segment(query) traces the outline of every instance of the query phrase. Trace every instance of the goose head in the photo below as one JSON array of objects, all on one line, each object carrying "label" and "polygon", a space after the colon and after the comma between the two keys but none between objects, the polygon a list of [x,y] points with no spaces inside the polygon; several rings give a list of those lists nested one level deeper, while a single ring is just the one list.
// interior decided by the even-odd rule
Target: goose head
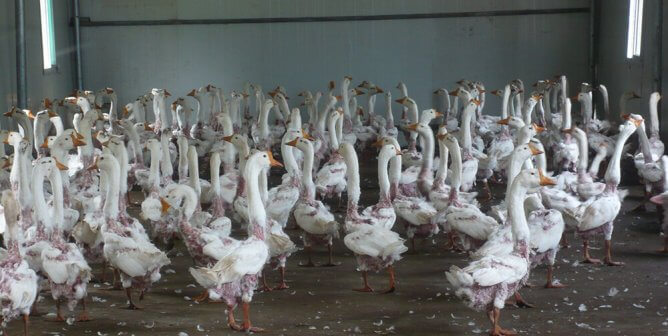
[{"label": "goose head", "polygon": [[661,98],[661,94],[658,92],[652,92],[650,96],[650,104],[654,105],[658,103],[658,102]]},{"label": "goose head", "polygon": [[626,91],[628,92],[624,92],[622,96],[624,100],[638,99],[642,97],[639,95],[634,91]]},{"label": "goose head", "polygon": [[407,107],[417,106],[416,103],[412,98],[404,96],[395,100],[395,102]]},{"label": "goose head", "polygon": [[551,186],[556,185],[556,182],[552,179],[544,175],[540,170],[536,169],[526,169],[519,173],[513,182],[513,184],[520,183],[525,186],[529,190],[536,190],[544,186]]},{"label": "goose head", "polygon": [[513,116],[497,121],[498,124],[510,126],[511,128],[516,129],[522,128],[525,124],[522,118],[514,116]]},{"label": "goose head", "polygon": [[443,116],[443,113],[439,112],[434,109],[428,109],[421,112],[423,113],[420,116],[420,122],[425,124],[429,124],[433,119],[438,118]]},{"label": "goose head", "polygon": [[431,128],[427,125],[422,123],[414,123],[416,124],[411,124],[407,126],[405,126],[406,129],[412,132],[416,132],[422,136],[427,136],[432,132]]},{"label": "goose head", "polygon": [[312,153],[313,151],[313,147],[312,142],[307,139],[300,137],[298,137],[287,143],[286,144],[286,145],[295,147],[306,153]]},{"label": "goose head", "polygon": [[2,141],[6,144],[7,144],[11,145],[15,147],[18,146],[21,141],[25,140],[21,135],[20,133],[11,131],[7,135],[7,137]]},{"label": "goose head", "polygon": [[399,144],[397,139],[391,136],[383,136],[378,139],[373,145],[374,147],[381,148],[387,145],[391,145],[396,146],[394,147],[400,151],[401,151],[401,148]]},{"label": "goose head", "polygon": [[165,98],[172,95],[165,89],[158,88],[154,88],[151,90],[151,94],[155,97]]}]

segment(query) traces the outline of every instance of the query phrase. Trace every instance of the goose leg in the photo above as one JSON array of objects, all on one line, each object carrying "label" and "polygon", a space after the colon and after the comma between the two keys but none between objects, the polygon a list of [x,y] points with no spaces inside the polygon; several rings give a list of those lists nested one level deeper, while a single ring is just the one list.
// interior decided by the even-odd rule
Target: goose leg
[{"label": "goose leg", "polygon": [[274,289],[276,290],[280,290],[287,289],[290,287],[286,284],[285,277],[285,266],[280,266],[279,269],[281,280],[280,284],[276,287]]},{"label": "goose leg", "polygon": [[130,288],[126,288],[125,290],[127,298],[129,302],[127,309],[132,310],[138,310],[143,309],[142,307],[135,305],[132,299],[132,292],[131,294],[132,289]]},{"label": "goose leg", "polygon": [[487,201],[491,201],[493,198],[493,196],[487,179],[485,179],[484,181],[483,179],[484,186],[487,196]]},{"label": "goose leg", "polygon": [[321,265],[324,267],[329,267],[338,266],[338,264],[333,262],[333,247],[332,243],[329,243],[328,246],[328,253],[329,255],[327,264]]},{"label": "goose leg", "polygon": [[56,306],[57,310],[55,319],[52,321],[57,322],[64,322],[65,320],[62,315],[61,306],[61,299],[59,298],[57,299],[56,300]]},{"label": "goose leg", "polygon": [[363,285],[364,285],[362,288],[358,289],[353,289],[354,291],[363,292],[373,292],[373,289],[369,286],[368,281],[367,275],[367,271],[362,271]]},{"label": "goose leg", "polygon": [[515,331],[504,329],[499,325],[500,314],[500,310],[497,308],[495,308],[487,313],[492,323],[492,331],[491,329],[490,335],[497,336],[507,336],[518,335]]},{"label": "goose leg", "polygon": [[23,316],[24,332],[24,336],[28,336],[29,322],[29,314],[24,314]]},{"label": "goose leg", "polygon": [[547,274],[547,284],[546,282],[545,288],[563,288],[567,286],[565,285],[560,283],[556,283],[556,285],[553,281],[553,265],[548,265]]},{"label": "goose leg", "polygon": [[253,327],[250,320],[250,313],[249,311],[250,305],[247,301],[242,303],[243,315],[243,330],[247,332],[251,332],[255,333],[264,332],[264,329],[256,327]]},{"label": "goose leg", "polygon": [[668,253],[668,234],[665,238],[664,236],[664,245],[663,249],[662,249],[657,252],[664,253]]},{"label": "goose leg", "polygon": [[583,242],[584,258],[583,263],[586,263],[597,264],[601,262],[599,259],[592,259],[589,253],[589,243],[588,239],[584,239]]},{"label": "goose leg", "polygon": [[200,303],[208,299],[209,297],[209,295],[208,290],[204,290],[201,294],[194,298],[193,299],[194,302],[199,303]]},{"label": "goose leg", "polygon": [[308,260],[306,264],[301,264],[298,266],[303,267],[314,267],[315,265],[312,260],[311,251],[311,247],[312,246],[308,245],[304,247],[304,249],[307,255]]},{"label": "goose leg", "polygon": [[232,329],[236,331],[241,331],[244,329],[239,325],[237,324],[235,319],[234,316],[234,307],[232,306],[228,306],[227,310],[228,320],[228,326]]},{"label": "goose leg", "polygon": [[260,291],[264,292],[268,292],[272,290],[268,285],[266,281],[266,277],[264,273],[264,271],[263,270],[261,274],[262,278],[262,283],[263,285]]},{"label": "goose leg", "polygon": [[605,253],[606,253],[604,261],[606,265],[611,266],[622,266],[625,264],[622,262],[618,262],[612,261],[611,252],[611,240],[605,240]]},{"label": "goose leg", "polygon": [[83,311],[82,312],[77,319],[78,322],[82,322],[91,321],[91,319],[89,316],[86,305],[85,298],[81,300],[81,302]]},{"label": "goose leg", "polygon": [[532,304],[531,304],[524,300],[519,291],[516,291],[514,295],[515,300],[517,307],[522,308],[533,308],[536,306]]},{"label": "goose leg", "polygon": [[387,268],[389,275],[389,288],[381,293],[386,294],[392,293],[394,292],[396,288],[395,285],[395,276],[394,269],[392,265],[391,265],[387,267]]},{"label": "goose leg", "polygon": [[562,235],[561,240],[561,247],[562,249],[566,249],[570,247],[567,236],[566,232],[565,231]]}]

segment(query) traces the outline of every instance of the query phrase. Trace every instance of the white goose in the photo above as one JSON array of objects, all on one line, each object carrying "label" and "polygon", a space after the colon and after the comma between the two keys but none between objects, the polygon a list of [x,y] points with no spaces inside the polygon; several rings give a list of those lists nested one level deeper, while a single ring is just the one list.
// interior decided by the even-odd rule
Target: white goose
[{"label": "white goose", "polygon": [[317,193],[323,197],[331,198],[336,195],[340,198],[341,193],[345,190],[346,184],[345,180],[346,172],[346,166],[340,153],[338,153],[338,149],[341,139],[338,135],[337,124],[344,115],[342,109],[338,109],[331,112],[328,118],[328,124],[329,144],[331,149],[330,158],[317,173],[315,179],[315,186]]},{"label": "white goose", "polygon": [[308,262],[302,266],[313,267],[314,265],[311,259],[311,250],[313,244],[327,245],[329,254],[329,258],[328,263],[322,266],[333,266],[337,265],[333,261],[333,239],[339,237],[339,225],[335,220],[334,216],[322,202],[315,200],[315,187],[312,177],[312,173],[314,156],[312,143],[308,140],[303,138],[296,138],[287,144],[297,148],[304,152],[304,160],[302,168],[302,180],[300,197],[295,206],[294,211],[294,216],[297,224],[304,232],[303,240],[305,249],[308,256]]},{"label": "white goose", "polygon": [[566,222],[571,221],[577,228],[577,232],[583,238],[584,252],[584,263],[598,263],[601,261],[590,257],[589,250],[589,239],[598,234],[603,234],[605,239],[605,263],[610,266],[616,266],[624,264],[622,263],[613,261],[611,255],[611,243],[613,228],[613,223],[621,208],[621,201],[627,193],[616,190],[621,179],[621,172],[620,163],[624,145],[628,138],[636,131],[637,127],[641,124],[642,120],[627,120],[624,124],[620,125],[620,132],[617,138],[613,155],[610,160],[605,176],[606,188],[601,194],[573,209],[565,209],[564,213]]},{"label": "white goose", "polygon": [[[347,172],[349,184],[348,207],[345,222],[347,234],[344,238],[345,245],[355,253],[358,269],[362,272],[364,287],[355,291],[368,292],[374,291],[368,284],[367,271],[377,272],[383,269],[387,269],[389,273],[389,288],[382,293],[392,293],[395,289],[395,278],[393,264],[401,258],[401,254],[407,251],[404,241],[396,232],[391,231],[395,216],[389,216],[389,212],[393,209],[382,205],[378,208],[387,209],[382,216],[370,216],[364,213],[360,215],[357,210],[360,193],[359,166],[356,153],[352,145],[348,144],[342,144],[340,150],[348,166]],[[382,190],[379,203],[389,203],[389,182],[387,174],[388,161],[393,157],[400,154],[399,150],[393,145],[386,145],[381,149],[378,160],[379,172],[379,181]],[[386,219],[390,217],[391,222]]]},{"label": "white goose", "polygon": [[527,191],[543,185],[555,184],[552,180],[543,176],[536,170],[526,170],[518,175],[512,185],[512,192],[506,195],[514,244],[513,253],[501,256],[489,255],[472,262],[466,267],[462,269],[454,265],[450,269],[446,274],[447,279],[454,288],[456,295],[463,300],[468,307],[477,311],[486,311],[492,325],[491,335],[515,335],[513,331],[502,329],[499,324],[500,316],[500,310],[504,308],[506,300],[525,284],[529,275],[530,263],[529,256],[530,232],[524,210],[524,201]]},{"label": "white goose", "polygon": [[[222,299],[228,308],[228,324],[232,329],[250,332],[261,332],[261,328],[253,327],[250,320],[250,303],[258,283],[258,279],[269,257],[269,248],[265,242],[267,225],[267,218],[260,194],[259,183],[259,175],[271,166],[281,166],[278,162],[274,160],[270,152],[256,152],[248,159],[244,172],[244,176],[247,183],[249,208],[253,210],[249,212],[249,237],[236,248],[210,268],[191,268],[190,272],[199,284],[209,291],[209,296],[213,299]],[[234,310],[240,302],[242,304],[243,312],[243,325],[238,325],[234,317]]]},{"label": "white goose", "polygon": [[[66,300],[69,311],[73,310],[78,302],[82,301],[83,313],[78,317],[78,321],[86,321],[90,319],[86,310],[85,299],[88,283],[91,277],[91,269],[77,246],[72,243],[67,243],[63,235],[64,223],[63,188],[59,169],[66,168],[52,158],[44,158],[37,161],[34,171],[33,188],[35,215],[37,221],[48,227],[49,240],[46,247],[41,251],[42,269],[49,281],[52,296],[56,303],[57,310],[56,321],[65,321],[61,313],[61,300]],[[49,211],[44,196],[44,180],[47,175],[50,179],[53,196],[53,210]]]},{"label": "white goose", "polygon": [[[431,224],[431,218],[436,215],[437,211],[432,204],[422,197],[411,197],[398,193],[392,202],[397,215],[405,221],[407,237],[411,240],[411,248],[415,249],[415,236],[422,238],[426,238],[438,233],[439,229],[438,225]],[[420,173],[422,177],[418,182],[427,185],[427,180],[432,173],[433,144],[434,145],[433,133],[430,127],[421,123],[417,123],[409,126],[406,128],[418,133],[425,138],[425,154]],[[427,157],[432,155],[432,159]]]},{"label": "white goose", "polygon": [[104,206],[104,223],[101,230],[104,243],[104,257],[109,263],[120,272],[122,285],[125,289],[129,304],[128,309],[140,309],[133,301],[131,293],[133,288],[140,290],[140,298],[141,300],[151,284],[161,279],[160,268],[171,263],[166,255],[158,249],[140,233],[133,229],[119,225],[119,189],[120,169],[117,161],[112,155],[104,154],[99,157],[89,169],[98,169],[108,175],[108,183]]}]

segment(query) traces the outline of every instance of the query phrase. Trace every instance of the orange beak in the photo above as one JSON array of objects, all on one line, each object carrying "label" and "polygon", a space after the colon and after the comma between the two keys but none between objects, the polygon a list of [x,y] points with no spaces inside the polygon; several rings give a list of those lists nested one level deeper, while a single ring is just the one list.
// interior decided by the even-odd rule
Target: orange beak
[{"label": "orange beak", "polygon": [[403,98],[396,99],[395,102],[396,102],[403,105],[404,104],[408,101],[408,98],[406,97],[401,97]]},{"label": "orange beak", "polygon": [[376,87],[376,92],[380,94],[380,93],[384,93],[385,92],[382,88],[378,87]]},{"label": "orange beak", "polygon": [[85,146],[86,144],[85,142],[80,140],[77,136],[72,136],[72,142],[74,147],[76,147]]},{"label": "orange beak", "polygon": [[166,89],[164,92],[166,97],[167,96],[168,98],[168,96],[172,96],[171,95]]},{"label": "orange beak", "polygon": [[529,143],[528,142],[528,146],[530,150],[532,155],[536,155],[543,154],[544,152],[534,146],[533,144]]},{"label": "orange beak", "polygon": [[543,186],[551,186],[556,185],[556,182],[550,178],[543,175],[542,171],[540,170],[539,169],[540,185]]},{"label": "orange beak", "polygon": [[186,95],[189,96],[194,97],[196,95],[196,91],[197,90],[193,89]]},{"label": "orange beak", "polygon": [[48,140],[46,137],[44,141],[40,146],[40,148],[45,148],[45,149],[49,148],[48,145]]},{"label": "orange beak", "polygon": [[565,133],[570,134],[574,131],[573,130],[572,128],[568,129],[562,129],[561,132]]},{"label": "orange beak", "polygon": [[443,134],[438,134],[437,137],[439,140],[444,140],[447,136],[449,134],[445,133]]},{"label": "orange beak", "polygon": [[59,115],[54,112],[50,110],[48,110],[48,113],[47,111],[49,118],[50,118],[59,117],[57,116]]},{"label": "orange beak", "polygon": [[303,138],[307,139],[311,141],[312,141],[316,140],[311,136],[304,130],[302,130],[302,134]]},{"label": "orange beak", "polygon": [[127,108],[128,107],[123,106],[122,109],[124,119],[125,118],[129,115],[130,112],[129,111]]},{"label": "orange beak", "polygon": [[438,118],[443,116],[443,113],[436,111],[435,112],[435,117]]},{"label": "orange beak", "polygon": [[297,145],[297,143],[299,139],[298,137],[296,138],[291,141],[287,143],[286,144],[286,145],[294,147],[298,146]]},{"label": "orange beak", "polygon": [[144,130],[147,131],[153,131],[153,129],[149,124],[145,122],[144,125]]},{"label": "orange beak", "polygon": [[171,206],[165,199],[161,197],[160,199],[161,207],[161,211],[163,214],[167,212],[171,207]]},{"label": "orange beak", "polygon": [[499,120],[498,122],[497,120],[497,124],[506,125],[508,125],[510,120],[510,117],[507,117],[509,118]]},{"label": "orange beak", "polygon": [[9,111],[8,111],[4,113],[2,114],[7,117],[11,117],[13,113],[13,111],[11,110]]},{"label": "orange beak", "polygon": [[621,118],[626,120],[630,120],[631,119],[630,114],[623,114],[625,115],[621,115]]},{"label": "orange beak", "polygon": [[27,115],[28,118],[32,120],[33,118],[34,120],[36,116],[31,112],[33,111],[28,110]]},{"label": "orange beak", "polygon": [[540,133],[544,131],[545,129],[545,128],[539,125],[534,123],[533,126],[537,133]]},{"label": "orange beak", "polygon": [[281,163],[275,159],[274,158],[272,153],[270,152],[272,151],[267,151],[268,157],[269,157],[270,165],[273,167],[283,167],[283,164]]},{"label": "orange beak", "polygon": [[384,145],[384,141],[383,138],[380,138],[371,145],[378,148],[380,148]]},{"label": "orange beak", "polygon": [[230,136],[224,136],[223,139],[224,141],[232,143],[231,142],[231,141],[233,137],[233,135],[228,135]]},{"label": "orange beak", "polygon": [[97,170],[98,168],[97,164],[98,160],[98,157],[95,157],[93,164],[86,169],[90,171],[93,170]]},{"label": "orange beak", "polygon": [[448,95],[453,96],[458,96],[459,90],[459,89],[456,90],[448,92]]},{"label": "orange beak", "polygon": [[68,167],[60,162],[56,159],[54,158],[55,163],[57,168],[60,170],[64,171],[69,169]]},{"label": "orange beak", "polygon": [[341,95],[338,95],[334,97],[338,100],[336,101],[341,101],[343,99]]},{"label": "orange beak", "polygon": [[634,126],[639,127],[644,121],[644,119],[638,119],[640,120],[634,119],[631,121],[636,125]]},{"label": "orange beak", "polygon": [[418,123],[414,123],[416,124],[412,124],[405,127],[407,130],[414,131],[414,132],[418,130],[417,129],[419,125]]},{"label": "orange beak", "polygon": [[471,102],[475,104],[477,106],[479,106],[481,103],[481,101],[477,99],[472,99]]},{"label": "orange beak", "polygon": [[396,151],[396,155],[399,156],[403,155],[402,154],[400,150],[399,152],[398,148]]},{"label": "orange beak", "polygon": [[74,132],[75,136],[80,140],[83,140],[84,138],[84,136],[77,132]]}]

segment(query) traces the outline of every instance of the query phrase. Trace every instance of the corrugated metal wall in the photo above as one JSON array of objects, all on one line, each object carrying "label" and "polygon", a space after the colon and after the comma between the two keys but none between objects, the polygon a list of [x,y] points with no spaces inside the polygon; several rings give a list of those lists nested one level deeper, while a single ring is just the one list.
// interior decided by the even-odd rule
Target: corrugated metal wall
[{"label": "corrugated metal wall", "polygon": [[[432,107],[432,89],[439,87],[452,87],[454,81],[464,78],[483,80],[489,88],[497,88],[511,79],[519,77],[528,82],[562,73],[568,74],[574,82],[588,80],[589,18],[587,13],[572,14],[360,22],[293,23],[267,24],[110,27],[87,27],[83,29],[84,81],[88,88],[115,87],[121,102],[125,102],[153,87],[166,87],[175,95],[183,95],[193,87],[212,82],[228,90],[241,88],[245,80],[260,84],[267,90],[280,83],[292,94],[305,89],[324,90],[329,80],[340,80],[343,75],[352,75],[356,82],[366,78],[384,87],[393,88],[401,80],[407,83],[409,94],[415,98],[421,108]],[[588,0],[460,1],[422,0],[411,1],[387,0],[365,1],[288,0],[276,1],[246,0],[213,1],[157,0],[136,2],[128,0],[106,1],[82,0],[81,13],[93,20],[187,19],[391,14],[575,7],[588,7]],[[498,113],[501,107],[497,99],[491,99],[486,113]]]}]

